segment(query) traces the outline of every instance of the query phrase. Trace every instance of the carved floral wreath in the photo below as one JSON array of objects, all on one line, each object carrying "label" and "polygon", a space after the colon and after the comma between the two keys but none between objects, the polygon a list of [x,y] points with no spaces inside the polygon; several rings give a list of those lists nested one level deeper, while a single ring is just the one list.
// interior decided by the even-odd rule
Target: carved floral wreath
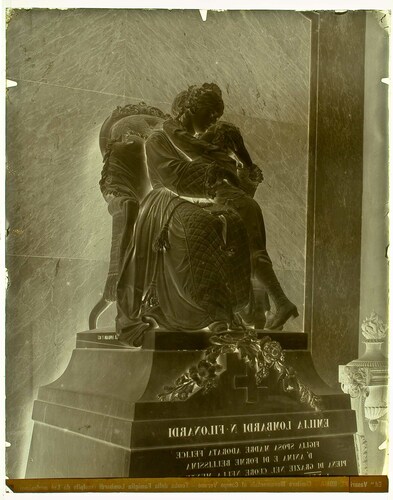
[{"label": "carved floral wreath", "polygon": [[217,335],[210,337],[211,346],[204,351],[202,359],[197,364],[190,367],[186,372],[176,379],[173,385],[164,386],[162,393],[158,394],[158,398],[162,401],[185,401],[194,393],[200,389],[205,394],[218,385],[218,373],[222,371],[222,367],[217,360],[222,356],[229,353],[238,353],[241,359],[250,366],[255,374],[257,387],[261,385],[273,369],[278,375],[278,380],[284,392],[294,394],[301,402],[306,404],[316,411],[322,411],[322,404],[321,399],[299,380],[294,369],[285,365],[285,355],[279,343],[266,336],[260,339],[254,331],[248,330],[239,338],[235,338],[229,333]]}]

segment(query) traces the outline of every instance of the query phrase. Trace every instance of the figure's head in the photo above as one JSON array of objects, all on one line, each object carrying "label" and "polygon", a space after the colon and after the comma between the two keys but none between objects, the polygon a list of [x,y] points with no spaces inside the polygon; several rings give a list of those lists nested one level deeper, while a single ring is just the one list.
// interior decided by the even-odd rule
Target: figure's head
[{"label": "figure's head", "polygon": [[199,138],[205,141],[217,146],[222,150],[231,156],[235,155],[242,164],[248,167],[252,165],[252,161],[244,142],[240,129],[230,122],[220,121],[209,127],[209,129]]},{"label": "figure's head", "polygon": [[191,86],[185,91],[180,92],[176,97],[172,106],[172,114],[181,121],[188,131],[192,133],[203,133],[222,116],[224,109],[224,105],[220,88],[215,83],[205,83],[201,86]]}]

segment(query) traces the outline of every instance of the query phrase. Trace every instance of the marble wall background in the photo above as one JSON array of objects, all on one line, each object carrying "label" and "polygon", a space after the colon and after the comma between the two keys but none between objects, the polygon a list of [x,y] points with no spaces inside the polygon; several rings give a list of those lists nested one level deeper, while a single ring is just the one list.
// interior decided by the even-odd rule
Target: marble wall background
[{"label": "marble wall background", "polygon": [[[111,222],[98,189],[101,161],[97,140],[101,123],[116,106],[143,100],[168,112],[173,95],[189,84],[216,81],[223,89],[226,109],[224,118],[240,126],[254,159],[264,170],[265,178],[256,195],[263,207],[266,221],[269,251],[283,285],[293,301],[302,307],[304,298],[304,271],[306,206],[309,60],[310,42],[309,21],[296,12],[209,12],[208,21],[202,22],[199,12],[79,10],[35,10],[15,11],[7,30],[7,77],[19,84],[8,91],[7,126],[7,215],[9,226],[7,244],[9,283],[7,299],[7,401],[8,475],[15,478],[24,476],[32,426],[31,416],[32,404],[39,386],[55,380],[66,367],[74,345],[76,332],[87,329],[87,314],[100,297],[107,272]],[[102,317],[101,324],[110,324],[115,316],[113,307]],[[301,317],[288,326],[295,330],[303,328]]]}]

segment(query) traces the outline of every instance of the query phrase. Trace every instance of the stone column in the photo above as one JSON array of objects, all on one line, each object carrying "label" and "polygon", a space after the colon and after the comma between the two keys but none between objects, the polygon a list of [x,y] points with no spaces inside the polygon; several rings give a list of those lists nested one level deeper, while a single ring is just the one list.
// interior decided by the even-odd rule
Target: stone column
[{"label": "stone column", "polygon": [[[387,28],[389,22],[388,15],[375,11],[366,13],[365,74],[364,119],[363,177],[361,261],[360,323],[374,311],[386,322],[388,307],[388,262],[387,258],[388,234],[388,85],[380,80],[388,77],[389,63],[388,52],[389,44]],[[365,349],[360,339],[359,353]]]},{"label": "stone column", "polygon": [[342,16],[330,11],[320,13],[318,36],[318,61],[315,164],[313,183],[314,231],[309,231],[313,253],[307,264],[312,277],[312,295],[311,348],[313,359],[323,379],[332,386],[337,385],[337,366],[348,362],[357,357],[358,352],[361,246],[363,158],[364,85],[365,11],[349,11]]}]

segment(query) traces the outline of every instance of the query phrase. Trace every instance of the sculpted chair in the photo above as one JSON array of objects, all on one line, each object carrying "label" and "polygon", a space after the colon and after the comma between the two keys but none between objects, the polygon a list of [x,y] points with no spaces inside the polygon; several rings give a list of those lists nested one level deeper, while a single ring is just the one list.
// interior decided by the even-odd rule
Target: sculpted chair
[{"label": "sculpted chair", "polygon": [[[102,297],[93,308],[89,316],[89,330],[96,329],[98,320],[101,315],[116,299],[117,282],[125,251],[132,236],[134,224],[139,211],[139,205],[151,188],[147,172],[144,149],[144,142],[151,132],[160,128],[164,120],[170,117],[157,108],[148,106],[143,102],[136,105],[127,105],[123,107],[117,107],[105,121],[101,128],[99,136],[99,144],[103,159],[104,166],[101,173],[100,188],[104,198],[108,205],[108,210],[112,218],[112,232],[109,269]],[[263,329],[266,321],[265,312],[270,309],[265,289],[253,280],[253,299],[250,305],[249,320],[258,329]],[[239,178],[242,184],[248,181],[246,192],[253,196],[260,180],[252,182],[248,179],[244,179],[242,173],[238,172]]]},{"label": "sculpted chair", "polygon": [[140,203],[151,188],[147,172],[144,149],[144,142],[153,130],[160,128],[162,123],[168,116],[157,108],[148,106],[142,102],[136,105],[127,105],[123,107],[117,107],[102,125],[99,136],[99,143],[104,165],[101,173],[100,188],[104,198],[108,205],[108,210],[112,218],[112,231],[110,257],[108,274],[102,297],[93,308],[89,316],[89,330],[96,329],[99,316],[116,300],[116,286],[125,250],[132,236],[133,228],[139,209]]}]

